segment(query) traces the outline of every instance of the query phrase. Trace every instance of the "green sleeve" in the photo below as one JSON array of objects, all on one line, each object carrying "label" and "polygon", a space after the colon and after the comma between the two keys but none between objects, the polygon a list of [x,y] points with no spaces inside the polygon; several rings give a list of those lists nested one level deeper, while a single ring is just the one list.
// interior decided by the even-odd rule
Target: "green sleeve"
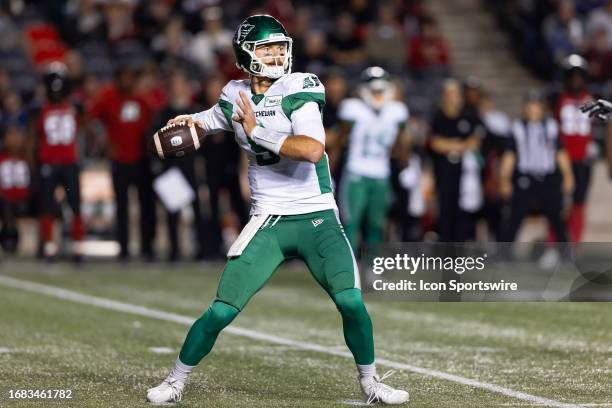
[{"label": "green sleeve", "polygon": [[291,114],[296,110],[302,107],[305,103],[309,102],[313,102],[317,103],[320,112],[322,113],[325,105],[325,94],[318,92],[299,92],[289,95],[285,96],[282,101],[282,107],[283,111],[287,118],[291,119]]}]

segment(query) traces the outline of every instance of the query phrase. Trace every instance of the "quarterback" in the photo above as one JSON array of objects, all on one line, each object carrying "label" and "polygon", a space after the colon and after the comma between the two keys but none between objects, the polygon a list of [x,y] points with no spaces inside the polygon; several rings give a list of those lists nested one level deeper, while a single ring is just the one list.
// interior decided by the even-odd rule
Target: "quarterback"
[{"label": "quarterback", "polygon": [[232,322],[249,301],[265,284],[280,264],[287,259],[300,258],[305,262],[314,278],[333,300],[342,317],[344,337],[357,365],[359,384],[367,401],[401,405],[409,399],[408,392],[394,389],[382,383],[376,372],[372,324],[361,295],[358,269],[350,246],[337,216],[337,208],[332,191],[327,156],[324,151],[325,137],[321,114],[325,101],[324,87],[316,76],[308,73],[291,73],[292,40],[280,22],[268,15],[255,15],[244,20],[235,33],[233,44],[238,67],[249,73],[249,79],[229,82],[223,89],[218,103],[208,110],[195,114],[177,116],[169,124],[184,122],[202,127],[207,134],[222,131],[234,131],[236,143],[247,153],[249,165],[249,181],[252,200],[251,219],[228,252],[228,261],[221,276],[216,297],[208,309],[190,328],[174,367],[160,385],[147,391],[147,401],[158,404],[180,401],[187,378],[197,364],[210,352],[220,331]]}]

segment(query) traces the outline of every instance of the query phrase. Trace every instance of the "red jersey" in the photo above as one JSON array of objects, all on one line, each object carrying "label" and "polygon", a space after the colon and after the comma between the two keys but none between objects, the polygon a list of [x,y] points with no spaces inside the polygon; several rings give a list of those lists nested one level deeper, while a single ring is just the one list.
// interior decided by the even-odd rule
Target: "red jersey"
[{"label": "red jersey", "polygon": [[100,120],[104,125],[106,129],[109,154],[112,160],[121,163],[132,164],[141,160],[146,153],[146,134],[150,130],[152,115],[148,105],[140,95],[126,95],[119,93],[114,85],[101,91],[97,99],[90,109],[90,115]]},{"label": "red jersey", "polygon": [[21,158],[9,155],[5,153],[0,153],[0,196],[9,203],[15,203],[22,202],[28,198],[30,191],[30,170],[27,162]]},{"label": "red jersey", "polygon": [[560,139],[564,147],[567,151],[572,161],[581,161],[587,158],[587,147],[592,139],[592,132],[591,121],[589,117],[581,112],[578,108],[593,97],[586,91],[576,94],[565,92],[560,95],[557,105],[556,114],[559,123]]},{"label": "red jersey", "polygon": [[79,120],[77,108],[71,103],[67,101],[59,103],[48,103],[44,105],[38,118],[37,128],[39,136],[39,159],[42,164],[72,164],[76,163],[78,159],[77,150],[77,135]]}]

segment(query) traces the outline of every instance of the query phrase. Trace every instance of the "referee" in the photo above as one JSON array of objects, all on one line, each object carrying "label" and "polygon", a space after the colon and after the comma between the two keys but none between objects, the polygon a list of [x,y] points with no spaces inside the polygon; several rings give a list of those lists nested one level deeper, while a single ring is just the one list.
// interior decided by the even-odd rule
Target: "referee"
[{"label": "referee", "polygon": [[503,242],[513,242],[523,220],[532,210],[536,209],[546,216],[559,242],[567,242],[566,227],[562,218],[563,194],[570,194],[574,187],[574,179],[568,154],[560,144],[557,124],[555,120],[546,116],[543,96],[535,91],[531,91],[526,95],[523,110],[523,118],[513,123],[508,145],[502,159],[500,173],[500,194],[505,200],[510,200],[511,212],[509,223],[504,227]]}]

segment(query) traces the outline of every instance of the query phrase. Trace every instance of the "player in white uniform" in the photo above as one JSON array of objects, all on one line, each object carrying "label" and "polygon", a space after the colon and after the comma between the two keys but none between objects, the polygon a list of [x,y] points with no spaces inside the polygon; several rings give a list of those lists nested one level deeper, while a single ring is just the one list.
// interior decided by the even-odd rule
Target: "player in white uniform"
[{"label": "player in white uniform", "polygon": [[316,75],[291,72],[291,39],[281,24],[269,15],[256,15],[248,18],[238,27],[233,42],[238,66],[250,74],[249,80],[231,81],[224,87],[218,104],[204,112],[176,117],[168,123],[185,121],[191,125],[199,125],[208,133],[233,130],[237,142],[247,153],[249,161],[249,181],[252,198],[251,219],[228,252],[228,261],[220,279],[216,297],[209,308],[191,327],[174,366],[167,378],[158,386],[148,390],[147,399],[154,403],[179,402],[188,376],[198,363],[210,352],[220,331],[234,319],[257,291],[261,289],[280,264],[287,259],[299,257],[304,260],[313,276],[331,297],[342,316],[345,340],[354,357],[359,373],[359,383],[367,400],[399,405],[408,400],[408,393],[383,384],[375,369],[372,324],[362,299],[358,272],[354,257],[336,213],[327,157],[324,151],[325,135],[322,123],[321,110],[325,101],[324,89]]},{"label": "player in white uniform", "polygon": [[390,168],[390,159],[394,147],[408,152],[408,136],[405,131],[406,123],[409,117],[408,109],[404,103],[395,100],[395,90],[387,72],[379,67],[371,67],[362,72],[362,83],[359,90],[359,98],[347,98],[340,104],[338,116],[343,122],[344,135],[348,134],[348,155],[342,180],[340,200],[343,220],[347,235],[354,251],[358,250],[359,244],[357,239],[365,218],[366,228],[365,240],[369,245],[383,242],[383,233],[391,197]]}]

